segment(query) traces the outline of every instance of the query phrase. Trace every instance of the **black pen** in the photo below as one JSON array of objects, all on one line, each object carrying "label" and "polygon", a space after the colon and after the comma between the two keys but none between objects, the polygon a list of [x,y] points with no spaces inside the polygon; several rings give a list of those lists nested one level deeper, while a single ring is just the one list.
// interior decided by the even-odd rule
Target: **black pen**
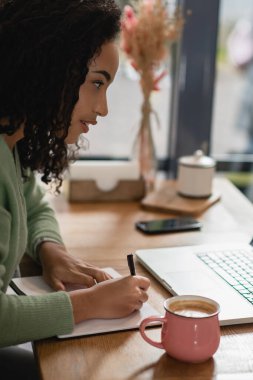
[{"label": "black pen", "polygon": [[128,265],[130,272],[130,273],[132,276],[136,275],[135,266],[133,256],[133,254],[128,254],[127,257]]}]

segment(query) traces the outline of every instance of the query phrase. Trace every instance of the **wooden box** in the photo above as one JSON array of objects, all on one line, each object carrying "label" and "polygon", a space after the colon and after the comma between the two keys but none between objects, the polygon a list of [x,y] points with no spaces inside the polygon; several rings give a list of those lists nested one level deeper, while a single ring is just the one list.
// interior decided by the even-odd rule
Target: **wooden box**
[{"label": "wooden box", "polygon": [[111,201],[121,201],[138,200],[142,199],[145,193],[145,189],[144,182],[141,178],[137,180],[120,180],[114,188],[109,190],[101,190],[97,185],[95,180],[68,180],[64,182],[64,192],[67,198],[70,202]]}]

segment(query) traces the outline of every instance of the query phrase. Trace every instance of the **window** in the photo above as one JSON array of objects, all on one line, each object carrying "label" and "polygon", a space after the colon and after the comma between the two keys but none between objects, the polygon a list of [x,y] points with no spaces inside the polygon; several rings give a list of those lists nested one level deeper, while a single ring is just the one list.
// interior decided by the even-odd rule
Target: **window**
[{"label": "window", "polygon": [[[169,173],[176,174],[176,168],[177,158],[186,154],[192,154],[194,150],[201,148],[217,160],[217,169],[224,172],[229,178],[253,200],[252,181],[253,145],[251,139],[252,126],[251,117],[253,94],[253,88],[249,79],[253,74],[250,63],[243,69],[236,68],[232,63],[229,51],[232,31],[241,20],[246,29],[252,27],[253,17],[253,1],[247,0],[242,2],[238,0],[207,0],[203,1],[193,0],[184,0],[183,5],[185,10],[190,9],[193,14],[187,18],[178,61],[174,86],[172,116],[171,120],[169,153],[170,159]],[[251,43],[253,48],[253,38]]]},{"label": "window", "polygon": [[[223,0],[220,2],[219,23],[219,29],[216,60],[216,75],[213,116],[212,137],[212,153],[220,160],[233,159],[233,155],[239,154],[241,159],[248,159],[247,154],[253,154],[253,63],[253,2],[249,0],[245,0],[241,2],[237,0]],[[246,153],[245,157],[241,156]]]}]

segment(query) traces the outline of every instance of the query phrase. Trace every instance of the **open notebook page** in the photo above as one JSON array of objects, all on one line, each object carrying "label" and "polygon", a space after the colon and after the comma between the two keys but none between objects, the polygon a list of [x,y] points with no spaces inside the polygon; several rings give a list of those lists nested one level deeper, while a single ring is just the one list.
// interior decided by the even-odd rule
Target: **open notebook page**
[{"label": "open notebook page", "polygon": [[[160,314],[147,303],[146,302],[140,310],[134,312],[127,317],[118,319],[94,319],[82,322],[76,325],[75,326],[71,334],[57,336],[60,338],[70,338],[78,336],[83,336],[99,334],[120,331],[134,329],[138,329],[141,321],[148,316]],[[44,294],[55,291],[47,285],[41,276],[35,276],[33,277],[28,277],[14,278],[10,284],[17,294],[32,295]],[[110,274],[113,278],[120,277],[120,274],[112,268],[104,268],[105,271]]]}]

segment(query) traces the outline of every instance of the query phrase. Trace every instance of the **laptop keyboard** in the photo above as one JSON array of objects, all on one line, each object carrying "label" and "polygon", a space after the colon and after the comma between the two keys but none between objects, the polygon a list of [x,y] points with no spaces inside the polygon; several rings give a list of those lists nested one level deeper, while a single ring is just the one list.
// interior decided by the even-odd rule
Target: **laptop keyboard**
[{"label": "laptop keyboard", "polygon": [[201,253],[197,254],[197,255],[205,264],[222,278],[239,293],[253,305],[253,254],[252,250],[225,250],[223,251],[217,251]]}]

